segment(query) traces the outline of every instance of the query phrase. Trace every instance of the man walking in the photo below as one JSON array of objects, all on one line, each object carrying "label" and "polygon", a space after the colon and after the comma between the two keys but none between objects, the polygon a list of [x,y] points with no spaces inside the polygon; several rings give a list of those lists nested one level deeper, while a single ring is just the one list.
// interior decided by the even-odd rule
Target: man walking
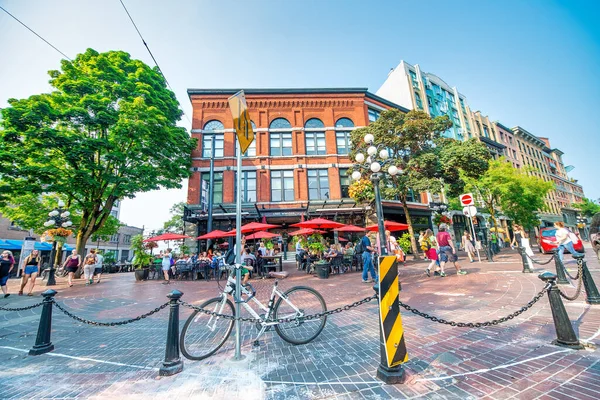
[{"label": "man walking", "polygon": [[562,221],[554,222],[554,227],[557,229],[555,234],[556,242],[554,243],[558,245],[558,255],[561,262],[563,261],[565,249],[569,251],[572,255],[581,254],[574,249],[574,240],[577,240],[577,236],[567,229]]},{"label": "man walking", "polygon": [[[373,256],[374,248],[368,236],[366,234],[361,240],[361,245],[363,249],[362,257],[363,261],[363,265],[362,282],[367,283],[377,281],[377,277],[374,268],[373,260]],[[370,270],[372,279],[370,282],[368,279],[368,274]]]},{"label": "man walking", "polygon": [[463,275],[467,273],[466,271],[462,271],[460,267],[457,263],[458,257],[456,253],[456,249],[450,234],[447,231],[447,227],[444,223],[439,226],[439,231],[436,236],[437,241],[439,248],[440,274],[441,277],[445,277],[444,266],[449,261],[453,263],[456,269],[458,275]]},{"label": "man walking", "polygon": [[[103,267],[103,263],[104,259],[102,253],[101,255],[98,248],[96,251],[97,263],[95,264],[94,275],[95,276],[97,276],[97,284],[100,283]],[[92,281],[93,283],[93,279],[92,277]]]}]

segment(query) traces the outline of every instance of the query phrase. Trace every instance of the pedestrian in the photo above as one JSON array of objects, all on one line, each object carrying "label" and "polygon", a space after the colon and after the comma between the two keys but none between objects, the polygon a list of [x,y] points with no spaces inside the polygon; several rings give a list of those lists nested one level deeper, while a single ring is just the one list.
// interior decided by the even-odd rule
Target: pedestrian
[{"label": "pedestrian", "polygon": [[265,248],[265,243],[261,241],[259,245],[258,252],[259,254],[260,252],[260,256],[267,256],[267,251],[268,251],[266,247]]},{"label": "pedestrian", "polygon": [[[63,264],[63,268],[67,269],[68,275],[68,281],[69,287],[72,287],[73,285],[72,281],[75,273],[78,269],[82,262],[81,257],[78,253],[76,249],[73,249],[71,255],[67,257],[67,258]],[[53,262],[53,260],[50,261]]]},{"label": "pedestrian", "polygon": [[561,262],[563,261],[564,253],[565,249],[569,251],[573,255],[580,255],[583,253],[580,253],[574,249],[574,242],[578,240],[577,236],[565,227],[564,223],[561,221],[554,223],[554,227],[557,228],[555,235],[556,241],[554,243],[558,245],[558,255]]},{"label": "pedestrian", "polygon": [[24,261],[24,274],[21,281],[21,286],[18,295],[23,295],[23,291],[29,280],[30,286],[28,291],[27,296],[33,296],[32,292],[35,285],[36,278],[40,271],[41,267],[41,258],[38,250],[33,250],[31,254],[28,255]]},{"label": "pedestrian", "polygon": [[[97,277],[97,284],[99,284],[100,283],[103,269],[103,263],[104,259],[103,255],[99,253],[99,249],[96,249],[96,252],[97,262],[94,269],[94,273]],[[92,278],[93,280],[93,275]]]},{"label": "pedestrian", "polygon": [[85,286],[93,284],[93,276],[97,262],[96,249],[90,249],[89,253],[85,256],[84,261],[84,278],[86,282]]},{"label": "pedestrian", "polygon": [[[366,234],[361,240],[360,244],[363,250],[362,257],[363,264],[362,281],[363,283],[367,283],[376,281],[377,277],[374,268],[373,262],[373,258],[374,248],[371,241]],[[368,277],[369,271],[370,271],[372,279],[369,282]]]},{"label": "pedestrian", "polygon": [[458,259],[456,249],[450,234],[447,232],[447,228],[446,224],[441,224],[436,238],[439,248],[440,272],[440,277],[445,277],[444,267],[447,262],[451,262],[453,263],[458,275],[463,275],[467,273],[466,271],[463,271],[457,263]]},{"label": "pedestrian", "polygon": [[419,243],[421,249],[425,254],[430,263],[427,268],[426,271],[427,276],[430,277],[430,272],[432,267],[436,264],[438,265],[434,274],[439,275],[438,249],[437,242],[435,238],[431,229],[427,229],[421,237],[421,241]]},{"label": "pedestrian", "polygon": [[170,284],[169,271],[174,263],[171,254],[171,249],[169,248],[163,253],[162,262],[162,269],[164,276],[165,282],[162,283],[165,284]]},{"label": "pedestrian", "polygon": [[4,250],[0,258],[0,286],[5,298],[9,297],[10,295],[7,288],[7,283],[15,263],[12,253],[8,250]]},{"label": "pedestrian", "polygon": [[476,251],[474,246],[473,241],[469,232],[466,230],[463,234],[462,239],[462,247],[467,254],[470,261],[472,263],[474,262],[475,252]]},{"label": "pedestrian", "polygon": [[533,265],[532,258],[534,254],[530,246],[530,242],[527,234],[522,225],[515,224],[514,227],[515,232],[512,244],[513,246],[516,245],[523,248],[525,252],[527,261],[529,266],[529,269],[533,269]]}]

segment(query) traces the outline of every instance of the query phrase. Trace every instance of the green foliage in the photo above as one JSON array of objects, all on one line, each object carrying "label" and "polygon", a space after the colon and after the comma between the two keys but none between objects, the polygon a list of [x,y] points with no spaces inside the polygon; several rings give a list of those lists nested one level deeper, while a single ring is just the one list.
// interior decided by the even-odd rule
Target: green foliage
[{"label": "green foliage", "polygon": [[595,214],[600,213],[600,204],[596,201],[585,197],[581,203],[574,203],[572,207],[579,209],[584,216],[589,217],[593,217]]},{"label": "green foliage", "polygon": [[131,248],[134,254],[133,262],[133,266],[137,269],[141,269],[147,266],[151,263],[153,259],[152,255],[146,252],[144,246],[143,240],[143,235],[139,234],[141,235],[136,235],[131,238]]},{"label": "green foliage", "polygon": [[61,70],[50,71],[52,92],[32,96],[26,99],[8,99],[10,106],[3,110],[3,127],[0,131],[0,173],[3,178],[0,184],[0,202],[6,202],[12,196],[30,194],[55,193],[65,197],[71,205],[82,212],[77,229],[77,247],[81,252],[87,239],[105,225],[115,202],[121,199],[134,197],[136,193],[165,188],[179,188],[181,180],[189,176],[190,156],[195,144],[186,131],[176,125],[182,114],[175,96],[166,86],[164,78],[158,71],[120,51],[101,53],[89,49],[72,61],[62,60]]},{"label": "green foliage", "polygon": [[465,192],[465,183],[461,176],[474,179],[484,174],[488,168],[488,163],[491,157],[489,152],[485,145],[478,140],[474,138],[464,141],[458,141],[453,139],[441,138],[436,142],[439,153],[439,157],[441,165],[441,176],[446,186],[446,194],[448,198],[454,198]]},{"label": "green foliage", "polygon": [[116,251],[107,251],[104,255],[104,264],[114,264],[116,261]]},{"label": "green foliage", "polygon": [[292,244],[295,246],[298,241],[300,241],[301,245],[303,248],[308,246],[308,241],[307,237],[301,235],[297,235],[292,237]]},{"label": "green foliage", "polygon": [[553,183],[529,175],[526,170],[517,170],[503,158],[489,162],[489,168],[483,175],[476,179],[464,177],[467,190],[477,193],[484,202],[487,212],[491,215],[492,225],[497,226],[495,218],[500,208],[505,215],[526,228],[530,228],[538,224],[537,212],[545,207],[544,199],[548,192],[554,187]]},{"label": "green foliage", "polygon": [[187,204],[184,202],[178,202],[171,207],[170,212],[172,216],[169,220],[164,223],[163,230],[161,233],[171,232],[174,233],[182,233],[184,228],[184,223],[183,218],[184,208]]},{"label": "green foliage", "polygon": [[403,251],[407,254],[410,252],[411,248],[411,235],[408,233],[404,233],[401,237],[397,238],[397,244],[401,247]]}]

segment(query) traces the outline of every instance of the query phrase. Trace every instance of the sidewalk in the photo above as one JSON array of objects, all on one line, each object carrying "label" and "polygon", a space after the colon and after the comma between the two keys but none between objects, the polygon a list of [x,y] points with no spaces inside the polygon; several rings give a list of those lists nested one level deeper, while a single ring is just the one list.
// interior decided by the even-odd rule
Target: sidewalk
[{"label": "sidewalk", "polygon": [[[600,356],[592,349],[576,351],[550,345],[556,335],[546,295],[532,309],[501,325],[475,329],[453,327],[435,323],[413,314],[402,312],[409,362],[404,366],[411,377],[405,385],[386,386],[374,378],[379,359],[377,306],[375,302],[329,317],[325,329],[315,341],[305,346],[293,346],[280,339],[275,332],[268,332],[257,349],[252,349],[251,342],[257,331],[253,325],[245,323],[242,330],[244,362],[233,362],[233,336],[215,356],[200,362],[184,360],[184,371],[176,376],[157,379],[157,370],[164,356],[168,312],[164,311],[153,317],[122,327],[102,328],[77,323],[55,309],[52,337],[56,350],[35,358],[25,354],[35,341],[40,309],[16,313],[0,312],[0,358],[4,362],[0,378],[0,398],[9,398],[210,399],[344,399],[433,398],[464,399],[596,398],[600,388]],[[515,251],[505,250],[491,263],[462,263],[468,275],[456,277],[453,267],[447,268],[448,277],[428,277],[423,273],[427,263],[410,261],[406,267],[400,267],[401,301],[429,314],[459,322],[480,322],[499,318],[519,309],[544,287],[537,276],[543,269],[554,270],[553,262],[531,274],[521,274],[522,264]],[[57,286],[57,301],[84,318],[106,321],[135,317],[167,301],[166,294],[176,288],[184,293],[183,300],[197,304],[219,293],[216,282],[178,282],[168,286],[156,281],[135,283],[133,273],[106,275],[101,284],[87,287],[79,280],[73,288]],[[284,289],[300,284],[315,287],[326,300],[329,310],[372,295],[371,285],[362,283],[360,273],[354,272],[321,280],[286,267],[293,274],[279,285]],[[591,344],[600,345],[600,305],[588,306],[581,298],[565,304],[579,338]],[[18,307],[37,302],[41,299],[12,296],[0,302],[0,306]],[[272,280],[252,280],[261,301],[269,296]],[[592,252],[588,250],[588,265],[596,282],[600,285],[600,266]],[[189,311],[181,310],[181,324],[185,323]],[[572,274],[576,274],[576,264],[566,264]],[[575,287],[561,286],[570,295]],[[550,256],[535,255],[543,261]]]}]

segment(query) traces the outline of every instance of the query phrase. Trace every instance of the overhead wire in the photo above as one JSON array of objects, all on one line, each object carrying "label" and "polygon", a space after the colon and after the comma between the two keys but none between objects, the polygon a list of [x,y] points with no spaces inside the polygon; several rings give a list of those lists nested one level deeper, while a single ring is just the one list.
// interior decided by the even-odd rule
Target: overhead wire
[{"label": "overhead wire", "polygon": [[[143,36],[137,26],[128,10],[123,1],[124,0],[119,0],[122,6],[129,18],[131,22],[134,27],[147,50],[155,64],[158,70],[165,80],[166,84],[173,93],[175,92],[169,83],[166,77],[149,47]],[[185,112],[182,107],[182,111],[184,115],[190,124],[191,127],[191,121]]]},{"label": "overhead wire", "polygon": [[32,29],[27,25],[0,5],[0,9],[31,32],[51,47],[63,56],[70,61],[74,61],[72,59],[63,52],[53,45],[47,40],[39,34]]}]

